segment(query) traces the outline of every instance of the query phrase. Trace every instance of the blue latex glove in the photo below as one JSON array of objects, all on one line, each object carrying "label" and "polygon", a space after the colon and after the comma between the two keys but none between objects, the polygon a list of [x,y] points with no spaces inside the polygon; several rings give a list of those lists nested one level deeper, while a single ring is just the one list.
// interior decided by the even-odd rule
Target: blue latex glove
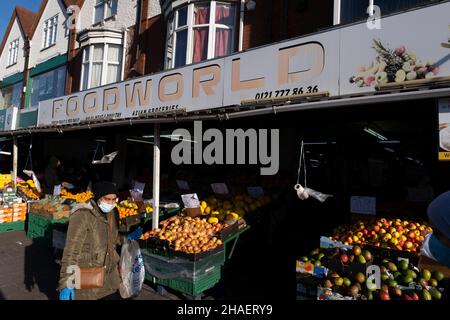
[{"label": "blue latex glove", "polygon": [[129,234],[128,236],[128,240],[139,240],[141,237],[143,233],[143,229],[141,228],[139,228]]},{"label": "blue latex glove", "polygon": [[65,289],[61,290],[59,298],[61,300],[75,300],[75,290],[70,288],[63,288]]}]

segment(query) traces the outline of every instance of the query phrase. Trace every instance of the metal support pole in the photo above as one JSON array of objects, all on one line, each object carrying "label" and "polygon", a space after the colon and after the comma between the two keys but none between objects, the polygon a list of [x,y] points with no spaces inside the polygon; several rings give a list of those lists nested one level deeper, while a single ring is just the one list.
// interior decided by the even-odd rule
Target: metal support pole
[{"label": "metal support pole", "polygon": [[18,147],[17,136],[13,136],[13,165],[12,180],[14,192],[16,192],[17,171],[18,161]]},{"label": "metal support pole", "polygon": [[153,170],[153,210],[152,225],[153,229],[158,228],[159,224],[159,206],[160,184],[160,124],[155,122],[154,129],[154,139]]}]

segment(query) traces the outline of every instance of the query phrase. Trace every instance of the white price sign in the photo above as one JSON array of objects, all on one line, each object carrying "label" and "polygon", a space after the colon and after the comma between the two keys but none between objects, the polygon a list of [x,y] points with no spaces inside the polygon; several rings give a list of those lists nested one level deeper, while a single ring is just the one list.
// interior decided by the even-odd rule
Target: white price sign
[{"label": "white price sign", "polygon": [[376,215],[376,198],[374,197],[358,196],[352,196],[351,199],[351,205],[350,205],[352,214],[353,213],[358,213],[372,215]]},{"label": "white price sign", "polygon": [[181,196],[182,198],[183,203],[186,209],[187,208],[199,208],[200,206],[200,202],[197,194],[195,193],[193,194],[185,194]]}]

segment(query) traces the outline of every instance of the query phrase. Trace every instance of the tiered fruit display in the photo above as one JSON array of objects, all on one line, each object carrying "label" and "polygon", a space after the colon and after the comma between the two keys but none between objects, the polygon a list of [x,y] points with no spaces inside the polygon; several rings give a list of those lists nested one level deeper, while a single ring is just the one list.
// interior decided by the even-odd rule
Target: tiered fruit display
[{"label": "tiered fruit display", "polygon": [[73,194],[66,190],[67,189],[62,189],[60,193],[60,196],[65,199],[72,199],[80,203],[89,201],[91,199],[94,197],[93,193],[90,191],[80,193],[76,194]]},{"label": "tiered fruit display", "polygon": [[219,232],[224,228],[224,225],[219,223],[211,224],[204,217],[203,219],[199,217],[195,218],[178,216],[175,216],[160,223],[160,228],[150,231],[144,234],[141,239],[144,240],[154,237],[158,238],[162,240],[167,240],[171,246],[175,251],[179,251],[191,254],[195,254],[207,251],[213,249],[222,244],[222,241],[215,236]]},{"label": "tiered fruit display", "polygon": [[139,213],[137,204],[134,203],[127,200],[121,202],[117,205],[118,213],[119,211],[119,216],[121,220],[127,218],[127,217],[136,215]]},{"label": "tiered fruit display", "polygon": [[400,250],[418,252],[423,241],[427,233],[433,231],[431,227],[424,223],[420,223],[397,219],[388,219],[382,218],[370,223],[360,221],[353,225],[346,225],[336,228],[333,233],[331,240],[341,241],[344,245],[363,244],[369,244],[374,246]]},{"label": "tiered fruit display", "polygon": [[21,192],[27,199],[28,200],[39,200],[41,197],[40,193],[38,192],[34,183],[33,180],[27,180],[17,184],[20,193]]},{"label": "tiered fruit display", "polygon": [[230,199],[220,200],[214,196],[210,196],[200,203],[200,207],[203,215],[208,217],[208,222],[213,223],[218,223],[228,221],[232,221],[244,218],[247,215],[270,203],[271,199],[269,195],[264,195],[257,198],[253,198],[244,194],[239,194],[228,198]]}]

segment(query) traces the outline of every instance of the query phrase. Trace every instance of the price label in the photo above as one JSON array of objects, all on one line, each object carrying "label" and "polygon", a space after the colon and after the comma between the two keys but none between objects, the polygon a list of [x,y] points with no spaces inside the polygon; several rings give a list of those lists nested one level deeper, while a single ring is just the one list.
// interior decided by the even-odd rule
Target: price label
[{"label": "price label", "polygon": [[56,185],[54,188],[53,195],[55,196],[59,196],[61,192],[62,186],[60,185]]},{"label": "price label", "polygon": [[190,188],[188,182],[184,180],[176,180],[177,185],[180,190],[190,190]]},{"label": "price label", "polygon": [[248,187],[247,190],[249,195],[253,198],[259,198],[259,197],[264,195],[264,192],[262,187],[258,186],[256,187]]},{"label": "price label", "polygon": [[228,195],[229,193],[227,185],[224,183],[213,183],[215,184],[211,184],[211,186],[213,190],[214,193],[218,195]]},{"label": "price label", "polygon": [[200,206],[200,202],[197,194],[195,193],[193,194],[185,194],[181,196],[185,208],[199,208]]},{"label": "price label", "polygon": [[376,198],[374,197],[358,196],[352,196],[351,198],[351,202],[350,206],[352,214],[353,213],[358,213],[372,215],[376,215]]},{"label": "price label", "polygon": [[137,182],[137,180],[134,184],[134,188],[133,189],[138,192],[142,194],[143,194],[145,187],[145,183]]}]

